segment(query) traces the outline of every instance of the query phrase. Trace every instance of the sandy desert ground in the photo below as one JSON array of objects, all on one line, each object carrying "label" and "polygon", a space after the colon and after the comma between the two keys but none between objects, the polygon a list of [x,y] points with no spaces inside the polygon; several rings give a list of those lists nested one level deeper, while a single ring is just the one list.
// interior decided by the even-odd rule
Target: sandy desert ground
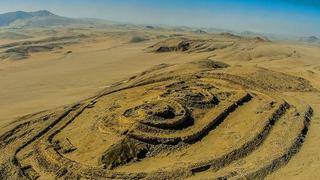
[{"label": "sandy desert ground", "polygon": [[317,179],[320,166],[320,45],[294,42],[274,42],[258,37],[242,37],[227,33],[178,32],[171,30],[138,27],[105,29],[83,28],[47,30],[40,29],[27,31],[30,37],[0,41],[0,175],[0,179],[183,179]]}]

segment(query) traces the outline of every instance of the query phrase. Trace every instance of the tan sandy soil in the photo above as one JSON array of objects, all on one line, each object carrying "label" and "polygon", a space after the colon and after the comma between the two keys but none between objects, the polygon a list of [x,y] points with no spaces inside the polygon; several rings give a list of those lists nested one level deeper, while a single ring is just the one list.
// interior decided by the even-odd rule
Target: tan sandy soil
[{"label": "tan sandy soil", "polygon": [[[215,179],[220,178],[237,179],[241,178],[256,179],[316,179],[320,156],[319,126],[320,78],[320,54],[319,47],[307,44],[272,42],[257,38],[247,38],[226,34],[206,34],[202,35],[186,33],[182,36],[174,36],[180,32],[149,30],[127,30],[121,29],[97,29],[70,31],[60,29],[62,38],[48,39],[49,35],[38,39],[19,40],[17,45],[7,41],[0,41],[1,46],[11,43],[10,47],[0,47],[1,58],[0,63],[0,151],[0,179],[80,179]],[[48,50],[47,46],[54,43],[55,48]],[[21,55],[27,55],[19,60],[15,60]],[[18,44],[25,41],[32,41],[27,44]],[[14,51],[6,50],[14,47]]]}]

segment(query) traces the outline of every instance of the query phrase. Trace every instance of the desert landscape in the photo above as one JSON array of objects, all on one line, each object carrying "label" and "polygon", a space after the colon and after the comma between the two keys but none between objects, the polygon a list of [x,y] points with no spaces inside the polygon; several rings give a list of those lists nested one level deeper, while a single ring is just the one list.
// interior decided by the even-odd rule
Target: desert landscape
[{"label": "desert landscape", "polygon": [[0,24],[0,60],[0,179],[220,179],[318,179],[320,164],[320,41],[317,37],[303,37],[290,40],[276,40],[266,36],[254,34],[181,27],[141,25],[118,23],[94,19],[75,19],[58,16],[48,11],[38,11],[22,15],[26,18]]}]

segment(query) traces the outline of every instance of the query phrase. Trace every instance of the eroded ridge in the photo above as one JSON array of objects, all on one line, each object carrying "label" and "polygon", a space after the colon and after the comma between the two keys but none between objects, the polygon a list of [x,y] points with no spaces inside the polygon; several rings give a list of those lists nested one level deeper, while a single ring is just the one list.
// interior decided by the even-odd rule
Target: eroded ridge
[{"label": "eroded ridge", "polygon": [[[265,87],[253,72],[253,79],[249,76],[236,78],[234,74],[232,80],[220,75],[229,72],[231,67],[226,66],[217,68],[211,65],[206,68],[202,60],[200,64],[194,63],[182,65],[158,67],[129,79],[128,81],[116,84],[93,97],[64,108],[23,117],[18,124],[9,131],[2,134],[0,147],[5,154],[0,161],[1,178],[12,177],[34,179],[42,178],[47,179],[61,178],[66,179],[115,179],[181,179],[185,178],[200,179],[207,177],[219,179],[238,178],[261,179],[286,164],[299,150],[307,136],[308,129],[313,113],[312,107],[299,101],[295,98],[281,95],[280,91],[292,85],[274,84],[272,90],[258,91]],[[305,87],[310,87],[305,80],[297,79],[301,82],[306,83]],[[242,85],[250,81],[250,86]],[[249,88],[255,83],[256,88]],[[271,73],[276,76],[276,71]],[[261,73],[268,71],[264,69]]]}]

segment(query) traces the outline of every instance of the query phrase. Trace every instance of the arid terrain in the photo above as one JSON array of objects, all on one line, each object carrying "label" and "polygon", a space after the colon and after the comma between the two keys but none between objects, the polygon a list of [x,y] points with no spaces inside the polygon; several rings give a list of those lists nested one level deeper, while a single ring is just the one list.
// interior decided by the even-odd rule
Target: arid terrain
[{"label": "arid terrain", "polygon": [[77,27],[0,30],[0,179],[265,179],[317,179],[320,166],[320,45],[316,43],[272,41],[262,37],[247,37],[226,33],[208,33],[204,31],[185,31],[172,28],[159,28],[150,26],[118,25],[111,25],[107,27]]}]

